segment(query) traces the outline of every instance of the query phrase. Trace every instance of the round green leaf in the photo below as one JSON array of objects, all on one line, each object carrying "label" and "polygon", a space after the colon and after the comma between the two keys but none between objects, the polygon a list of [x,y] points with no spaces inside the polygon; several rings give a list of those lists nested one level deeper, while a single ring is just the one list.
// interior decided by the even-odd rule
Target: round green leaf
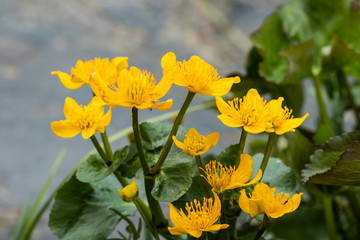
[{"label": "round green leaf", "polygon": [[152,193],[155,199],[160,200],[158,201],[172,202],[178,199],[185,194],[190,187],[192,183],[192,178],[194,174],[195,162],[194,157],[183,153],[182,149],[173,146],[170,151],[163,166],[162,167],[160,172],[155,179],[155,184]]},{"label": "round green leaf", "polygon": [[[291,168],[287,166],[278,158],[274,158],[270,157],[266,168],[262,178],[261,182],[268,183],[271,188],[275,188],[277,193],[283,192],[291,194],[295,193],[296,184],[296,180],[294,175],[291,170]],[[261,164],[263,158],[263,154],[259,153],[253,156],[253,174],[252,179],[256,175]]]},{"label": "round green leaf", "polygon": [[127,146],[122,149],[115,152],[112,164],[107,167],[99,155],[90,155],[88,159],[80,165],[76,173],[76,178],[82,182],[94,182],[99,181],[105,178],[114,172],[124,161],[127,156],[129,151]]},{"label": "round green leaf", "polygon": [[116,190],[119,186],[115,177],[112,175],[100,181],[91,183],[85,183],[81,182],[74,176],[58,190],[50,215],[49,226],[54,234],[60,238],[69,240],[78,239],[95,240],[104,239],[113,232],[120,218],[120,217],[109,208],[113,208],[125,215],[134,215],[136,211],[136,207],[132,203],[125,202],[121,199]]}]

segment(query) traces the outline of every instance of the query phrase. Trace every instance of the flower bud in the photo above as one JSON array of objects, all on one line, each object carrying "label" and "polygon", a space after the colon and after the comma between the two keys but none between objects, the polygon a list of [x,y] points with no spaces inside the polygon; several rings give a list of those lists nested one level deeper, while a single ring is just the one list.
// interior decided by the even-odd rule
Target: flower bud
[{"label": "flower bud", "polygon": [[121,190],[118,189],[118,192],[123,201],[129,202],[133,201],[138,195],[138,189],[137,185],[133,179],[132,182],[126,186]]}]

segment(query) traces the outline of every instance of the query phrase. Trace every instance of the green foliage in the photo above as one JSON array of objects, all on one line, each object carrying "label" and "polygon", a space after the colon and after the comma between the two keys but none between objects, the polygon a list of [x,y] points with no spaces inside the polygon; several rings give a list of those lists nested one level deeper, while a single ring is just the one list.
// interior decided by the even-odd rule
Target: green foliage
[{"label": "green foliage", "polygon": [[302,179],[304,183],[311,183],[335,185],[360,185],[360,145],[358,141],[360,140],[360,132],[356,131],[332,138],[323,145],[322,149],[318,150],[310,157],[311,163],[306,165],[306,167],[302,172]]},{"label": "green foliage", "polygon": [[78,181],[74,175],[63,187],[58,190],[50,215],[49,226],[54,234],[63,239],[104,239],[114,230],[120,218],[117,214],[113,212],[110,208],[114,209],[126,216],[135,214],[136,209],[133,203],[124,202],[115,190],[120,187],[115,177],[110,176],[100,181],[89,183],[85,183]]},{"label": "green foliage", "polygon": [[[161,169],[160,173],[155,176],[155,184],[152,191],[153,197],[158,200],[168,202],[173,202],[182,196],[187,190],[191,186],[193,174],[193,169],[195,166],[195,158],[186,154],[180,149],[173,145]],[[146,158],[155,162],[158,158],[162,147],[164,146],[172,128],[172,124],[160,123],[149,123],[145,122],[145,123],[140,124],[140,130],[142,141],[144,147]],[[180,140],[184,140],[187,129],[180,127],[176,136]]]},{"label": "green foliage", "polygon": [[[292,172],[290,167],[286,166],[281,160],[282,159],[276,158],[270,157],[270,158],[262,178],[261,182],[268,183],[271,188],[275,188],[277,193],[283,192],[291,194],[295,193],[296,184],[296,180]],[[257,169],[259,169],[263,158],[263,154],[259,153],[253,156],[254,163],[253,166],[253,174],[252,179],[257,173]]]},{"label": "green foliage", "polygon": [[77,179],[82,182],[94,182],[99,181],[105,178],[111,174],[118,169],[120,165],[124,162],[129,152],[129,148],[127,146],[122,149],[115,152],[113,162],[108,166],[105,165],[104,162],[99,155],[90,155],[87,160],[80,165],[76,173]]}]

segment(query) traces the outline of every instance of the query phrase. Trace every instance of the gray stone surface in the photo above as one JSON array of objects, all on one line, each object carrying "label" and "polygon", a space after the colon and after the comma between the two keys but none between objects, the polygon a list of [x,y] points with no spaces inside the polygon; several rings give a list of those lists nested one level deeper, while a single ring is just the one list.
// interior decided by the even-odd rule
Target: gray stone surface
[{"label": "gray stone surface", "polygon": [[[75,91],[65,89],[55,76],[50,75],[50,71],[59,70],[69,73],[78,59],[87,60],[98,57],[128,56],[130,64],[153,72],[157,80],[161,78],[160,58],[168,51],[174,51],[179,59],[187,59],[192,55],[198,55],[218,68],[221,76],[233,71],[243,71],[246,54],[251,46],[248,36],[259,27],[265,18],[284,0],[190,1],[157,1],[143,0],[127,1],[105,0],[100,1],[90,0],[0,0],[0,9],[0,153],[0,239],[5,239],[12,225],[19,215],[22,206],[26,200],[33,200],[44,182],[58,153],[62,147],[67,146],[68,152],[54,180],[52,190],[69,171],[92,147],[91,142],[83,140],[80,136],[70,139],[57,138],[51,131],[50,123],[64,118],[62,110],[65,97],[70,96],[85,105],[90,101],[90,94],[87,86]],[[208,134],[215,130],[221,132],[221,141],[213,151],[218,152],[225,146],[238,141],[238,133],[222,125],[216,118],[217,113],[213,111],[202,111],[187,116],[185,127],[195,127],[203,134]],[[116,109],[111,125],[108,130],[110,135],[130,124],[130,109]],[[32,239],[58,239],[51,234],[47,226],[48,217],[44,216]],[[186,94],[184,89],[174,86],[167,97],[174,99],[174,110],[180,106]],[[142,120],[160,114],[155,111],[141,111],[140,116]],[[197,96],[193,104],[200,103],[209,97]],[[113,148],[126,144],[125,139],[114,144]]]}]

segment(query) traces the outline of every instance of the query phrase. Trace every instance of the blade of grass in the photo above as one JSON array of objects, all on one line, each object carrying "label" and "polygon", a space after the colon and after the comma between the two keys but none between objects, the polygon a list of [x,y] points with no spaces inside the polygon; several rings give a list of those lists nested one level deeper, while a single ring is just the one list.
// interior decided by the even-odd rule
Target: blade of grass
[{"label": "blade of grass", "polygon": [[49,188],[54,177],[64,158],[67,150],[63,148],[58,155],[56,160],[53,165],[48,177],[47,178],[34,203],[31,207],[30,213],[28,214],[27,221],[24,232],[21,234],[22,238],[20,239],[30,239],[31,235],[31,234],[39,219],[41,215],[37,214],[39,208]]}]

